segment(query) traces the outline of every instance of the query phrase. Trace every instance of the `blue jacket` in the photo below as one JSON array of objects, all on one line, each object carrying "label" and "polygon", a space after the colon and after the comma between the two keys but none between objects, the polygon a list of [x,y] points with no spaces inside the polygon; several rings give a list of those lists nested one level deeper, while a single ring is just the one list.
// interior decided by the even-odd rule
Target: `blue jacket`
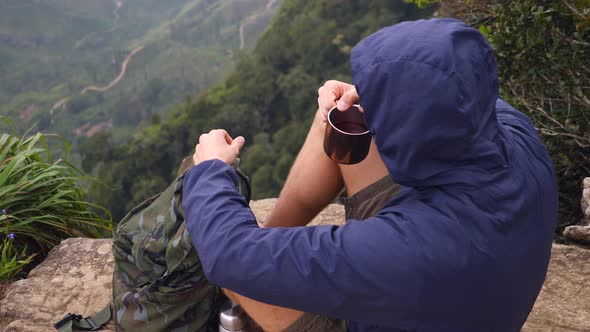
[{"label": "blue jacket", "polygon": [[375,216],[363,221],[350,220],[342,227],[330,226],[260,229],[249,207],[236,190],[237,178],[231,167],[219,160],[206,161],[194,167],[185,178],[184,197],[188,228],[201,258],[206,275],[212,282],[259,301],[349,320],[349,331],[518,332],[524,323],[543,284],[551,251],[552,234],[557,221],[558,198],[552,163],[529,118],[499,98],[497,71],[492,49],[478,31],[457,20],[434,19],[398,24],[381,30],[360,42],[353,50],[351,60],[353,79],[365,111],[366,119],[379,151],[393,179],[406,187]]}]

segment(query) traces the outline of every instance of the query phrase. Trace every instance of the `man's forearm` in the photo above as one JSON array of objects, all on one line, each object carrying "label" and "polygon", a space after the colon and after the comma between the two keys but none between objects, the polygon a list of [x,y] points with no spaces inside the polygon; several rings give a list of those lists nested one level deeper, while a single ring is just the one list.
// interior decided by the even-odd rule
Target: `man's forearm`
[{"label": "man's forearm", "polygon": [[333,200],[343,187],[343,181],[338,166],[323,152],[323,140],[325,124],[320,118],[316,116],[303,146],[290,171],[277,203],[264,223],[264,227],[286,227],[303,226],[310,222],[315,216]]}]

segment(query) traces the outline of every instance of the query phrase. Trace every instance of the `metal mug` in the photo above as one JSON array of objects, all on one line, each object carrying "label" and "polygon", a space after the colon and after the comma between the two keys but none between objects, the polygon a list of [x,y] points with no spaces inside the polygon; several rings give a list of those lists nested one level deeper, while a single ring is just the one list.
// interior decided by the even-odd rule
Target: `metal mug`
[{"label": "metal mug", "polygon": [[371,141],[371,137],[362,112],[359,105],[352,105],[347,111],[339,111],[335,106],[330,110],[328,114],[323,146],[325,153],[333,160],[342,164],[355,164],[360,162],[365,159],[369,151]]}]

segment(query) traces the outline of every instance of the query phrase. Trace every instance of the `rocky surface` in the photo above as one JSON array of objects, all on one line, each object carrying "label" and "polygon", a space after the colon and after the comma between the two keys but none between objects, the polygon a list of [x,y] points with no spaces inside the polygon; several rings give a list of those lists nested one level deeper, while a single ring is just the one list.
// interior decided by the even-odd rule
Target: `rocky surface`
[{"label": "rocky surface", "polygon": [[582,185],[583,195],[581,203],[583,212],[584,210],[585,219],[590,225],[590,177],[584,179]]},{"label": "rocky surface", "polygon": [[590,245],[590,226],[585,226],[576,225],[572,226],[568,226],[564,231],[564,237],[568,240],[572,242],[583,244]]},{"label": "rocky surface", "polygon": [[590,279],[590,250],[578,247],[553,244],[552,257],[545,283],[526,324],[521,332],[590,332],[590,288],[588,283]]},{"label": "rocky surface", "polygon": [[[327,207],[315,218],[310,222],[310,226],[321,224],[331,224],[340,225],[345,222],[344,215],[344,210],[342,206],[336,204],[332,204]],[[250,205],[255,214],[257,219],[262,225],[276,202],[277,199],[272,198],[270,199],[265,199],[257,201],[252,201]]]},{"label": "rocky surface", "polygon": [[[45,261],[30,273],[28,279],[18,281],[10,285],[0,303],[0,331],[51,331],[53,323],[69,312],[89,315],[103,308],[109,301],[111,293],[111,277],[114,263],[111,252],[111,239],[88,239],[76,238],[65,240],[53,250]],[[590,288],[588,284],[590,273],[590,251],[581,248],[554,244],[552,258],[546,283],[522,332],[590,332]],[[321,223],[343,223],[343,207],[336,205],[331,205],[314,220],[314,224]],[[271,199],[253,202],[252,207],[260,222],[265,219],[276,200]],[[112,327],[106,331],[114,331]]]},{"label": "rocky surface", "polygon": [[114,259],[111,251],[112,239],[96,239],[72,238],[64,240],[58,247],[53,249],[45,261],[30,272],[27,279],[17,281],[9,286],[0,304],[0,331],[21,331],[25,332],[51,331],[54,323],[59,320],[68,312],[84,315],[89,315],[102,309],[110,300],[111,279],[114,266]]},{"label": "rocky surface", "polygon": [[585,178],[582,184],[583,193],[581,201],[581,206],[584,216],[584,218],[581,225],[577,225],[571,226],[566,227],[563,234],[566,239],[573,242],[590,245],[590,178]]}]

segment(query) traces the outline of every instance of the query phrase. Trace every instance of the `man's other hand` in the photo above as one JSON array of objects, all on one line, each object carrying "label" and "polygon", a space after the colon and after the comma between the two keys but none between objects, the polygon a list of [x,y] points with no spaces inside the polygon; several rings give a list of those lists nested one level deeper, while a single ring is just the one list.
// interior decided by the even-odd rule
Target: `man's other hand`
[{"label": "man's other hand", "polygon": [[327,117],[329,110],[335,106],[341,111],[347,110],[350,106],[359,102],[359,97],[355,88],[354,85],[339,81],[333,80],[326,81],[323,86],[318,89],[318,105],[319,107],[317,115],[323,122],[327,122]]},{"label": "man's other hand", "polygon": [[241,136],[234,139],[223,129],[211,130],[208,134],[202,134],[199,139],[199,144],[196,145],[193,157],[194,164],[196,165],[206,160],[217,159],[221,160],[231,165],[235,160],[239,154],[240,150],[245,143],[245,139]]}]

